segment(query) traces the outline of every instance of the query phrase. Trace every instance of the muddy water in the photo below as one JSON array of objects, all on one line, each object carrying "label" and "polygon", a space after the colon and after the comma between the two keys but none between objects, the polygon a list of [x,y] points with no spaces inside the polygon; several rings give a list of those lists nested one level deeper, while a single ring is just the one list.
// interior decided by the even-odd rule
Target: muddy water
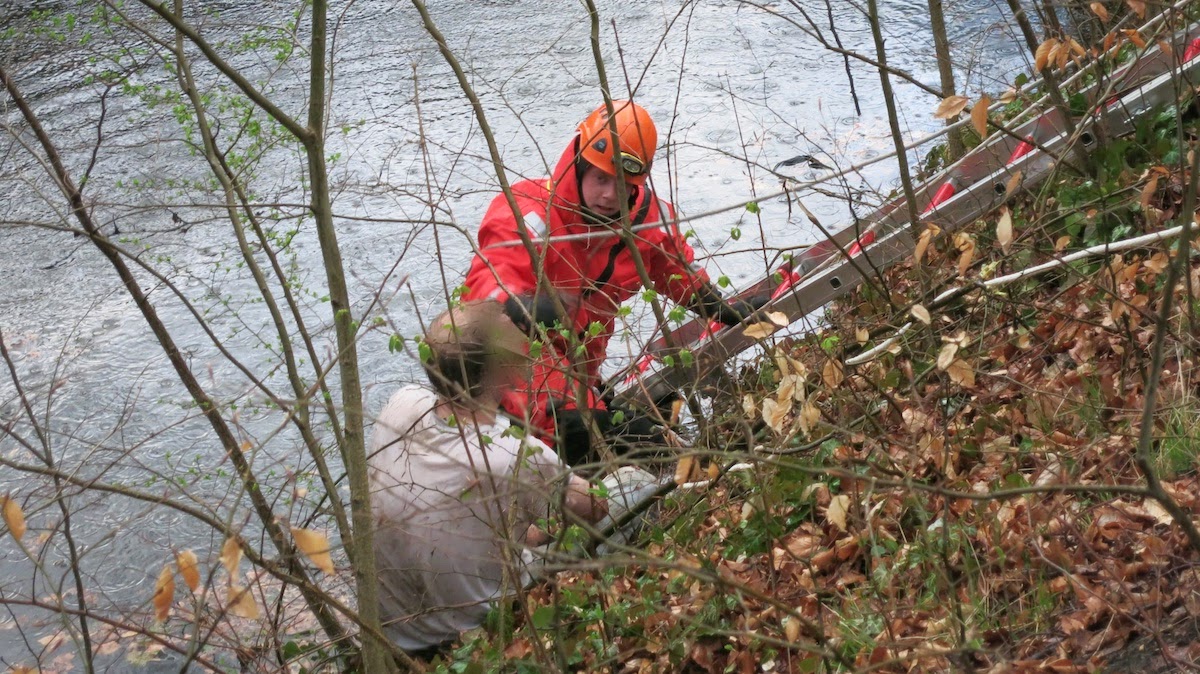
[{"label": "muddy water", "polygon": [[[690,215],[721,213],[689,220],[702,264],[739,285],[764,273],[763,248],[792,247],[817,238],[812,226],[773,194],[781,182],[766,169],[797,154],[817,154],[825,164],[847,167],[892,150],[877,76],[859,62],[851,66],[863,114],[855,114],[843,62],[788,20],[805,21],[786,3],[774,6],[779,16],[736,1],[694,2],[600,1],[603,56],[613,91],[634,96],[657,117],[662,147],[653,175],[655,189]],[[117,45],[145,48],[142,38],[126,29],[79,45],[82,19],[64,42],[41,34],[25,0],[0,0],[0,15],[15,32],[0,39],[0,60],[13,73],[77,177],[86,171],[99,138],[87,189],[92,217],[139,262],[155,270],[138,276],[204,387],[225,404],[266,478],[279,516],[294,521],[313,513],[314,503],[296,495],[287,477],[307,472],[297,438],[252,380],[290,398],[277,343],[204,168],[167,104],[151,109],[137,91],[104,88],[84,80]],[[471,253],[467,239],[498,185],[486,145],[457,81],[408,4],[364,0],[335,6],[334,87],[329,99],[335,212],[357,314],[384,326],[364,331],[360,346],[370,409],[378,409],[396,384],[415,379],[410,358],[388,352],[390,333],[413,335],[461,279]],[[249,521],[243,497],[225,480],[231,469],[107,262],[81,239],[56,228],[74,226],[37,161],[7,131],[0,139],[0,327],[32,409],[64,471],[182,500],[234,522]],[[579,4],[545,0],[442,0],[430,9],[482,101],[510,178],[545,175],[580,119],[601,100],[586,14]],[[170,551],[192,546],[209,565],[221,543],[174,511],[93,492],[71,500],[90,602],[99,608],[145,609],[154,577]],[[323,362],[334,348],[320,255],[310,221],[303,219],[303,160],[292,146],[268,146],[249,180],[261,216],[297,233],[281,256]],[[955,53],[971,92],[1003,90],[1022,60],[997,8],[985,0],[960,0],[947,5]],[[938,82],[922,1],[888,0],[882,4],[890,63],[929,84]],[[306,79],[302,58],[277,63],[267,47],[237,55],[227,43],[222,51],[286,112],[303,119]],[[254,26],[285,22],[292,3],[228,1],[188,3],[208,40],[225,43],[249,35]],[[894,186],[895,164],[889,160],[851,177],[846,185],[861,203],[808,194],[804,203],[828,227],[844,226],[853,207],[866,211]],[[45,532],[60,519],[47,481],[6,469],[0,473],[0,491],[15,491],[30,510],[31,537]],[[896,82],[904,132],[914,138],[935,129],[934,98]],[[846,48],[871,53],[871,37],[858,3],[833,0],[838,33]],[[0,383],[0,414],[23,439],[39,442],[7,375]],[[31,572],[10,542],[4,542],[0,585],[29,594]],[[132,85],[170,87],[173,81],[151,50],[141,49]],[[53,583],[37,582],[34,596],[55,591],[65,544],[57,531],[48,553]],[[28,661],[16,630],[0,628],[0,652]],[[1,437],[0,452],[19,463],[37,462],[13,437]],[[0,119],[32,143],[6,97]],[[207,67],[195,67],[205,91],[228,84]],[[636,323],[613,357],[635,347],[643,322]],[[802,3],[828,36],[825,6]],[[203,316],[228,352],[218,351],[193,314]],[[39,636],[54,625],[38,623],[27,611],[20,614]],[[73,3],[36,3],[65,17]],[[782,170],[803,178],[813,173],[802,165]],[[759,201],[757,216],[741,207]]]}]

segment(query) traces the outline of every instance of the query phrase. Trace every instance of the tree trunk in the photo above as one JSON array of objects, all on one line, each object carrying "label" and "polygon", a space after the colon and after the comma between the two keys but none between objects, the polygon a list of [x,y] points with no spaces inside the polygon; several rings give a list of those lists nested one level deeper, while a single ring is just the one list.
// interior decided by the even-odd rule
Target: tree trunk
[{"label": "tree trunk", "polygon": [[[931,27],[941,86],[943,97],[953,96],[957,93],[949,42],[944,16],[942,0],[928,0]],[[965,149],[960,131],[952,131],[947,134],[946,164],[950,164],[962,157],[965,153]],[[948,119],[945,124],[949,126],[957,121],[953,119]]]}]

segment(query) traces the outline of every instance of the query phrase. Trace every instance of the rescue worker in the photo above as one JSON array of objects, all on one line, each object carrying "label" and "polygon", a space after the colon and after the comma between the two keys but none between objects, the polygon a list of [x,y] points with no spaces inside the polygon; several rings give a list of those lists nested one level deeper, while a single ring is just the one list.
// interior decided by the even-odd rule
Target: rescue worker
[{"label": "rescue worker", "polygon": [[[578,348],[571,347],[572,339],[557,339],[541,345],[530,384],[506,395],[501,406],[516,419],[527,420],[534,432],[557,443],[560,456],[571,466],[592,458],[590,421],[611,440],[624,439],[619,452],[636,443],[662,443],[661,429],[624,411],[617,417],[598,393],[600,370],[620,305],[644,288],[644,278],[661,295],[706,317],[734,326],[767,302],[767,296],[727,304],[702,269],[693,266],[694,252],[679,230],[674,207],[654,193],[648,180],[657,142],[656,126],[647,111],[631,101],[612,101],[612,118],[606,105],[599,106],[580,125],[561,156],[550,178],[520,181],[511,187],[520,219],[504,194],[495,197],[478,230],[479,251],[467,272],[465,300],[489,298],[503,303],[513,321],[532,335],[557,324],[580,340]],[[632,230],[632,244],[621,234]],[[629,218],[626,226],[622,205]]]}]

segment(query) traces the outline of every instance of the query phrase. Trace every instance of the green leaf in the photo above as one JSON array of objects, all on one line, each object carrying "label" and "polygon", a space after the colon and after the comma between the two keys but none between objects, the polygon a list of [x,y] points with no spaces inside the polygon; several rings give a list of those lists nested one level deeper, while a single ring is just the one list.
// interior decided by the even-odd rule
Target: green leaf
[{"label": "green leaf", "polygon": [[432,348],[426,343],[422,341],[418,345],[418,351],[419,359],[424,363],[432,363],[434,356]]},{"label": "green leaf", "polygon": [[543,630],[547,630],[551,628],[555,621],[555,608],[551,605],[546,605],[538,608],[534,611],[531,617],[531,622],[536,629]]},{"label": "green leaf", "polygon": [[588,333],[593,337],[599,335],[604,329],[604,325],[598,321],[594,321],[589,324],[588,329]]},{"label": "green leaf", "polygon": [[388,348],[390,353],[396,353],[403,350],[405,342],[405,338],[399,334],[393,334],[389,340]]},{"label": "green leaf", "polygon": [[742,233],[741,229],[738,227],[733,227],[730,231],[731,238],[735,241],[740,240]]},{"label": "green leaf", "polygon": [[653,302],[657,298],[657,294],[655,290],[651,289],[645,289],[642,293],[642,299],[647,302]]},{"label": "green leaf", "polygon": [[717,285],[722,288],[726,288],[730,287],[731,283],[730,279],[727,276],[723,275],[717,279]]},{"label": "green leaf", "polygon": [[626,417],[625,413],[621,410],[615,410],[611,416],[611,420],[614,425],[623,423]]},{"label": "green leaf", "polygon": [[689,367],[693,364],[694,360],[693,355],[691,351],[687,349],[683,349],[679,352],[680,360],[681,364],[685,367]]},{"label": "green leaf", "polygon": [[529,354],[530,358],[535,359],[539,358],[541,356],[543,349],[543,343],[539,340],[531,340],[529,346]]},{"label": "green leaf", "polygon": [[758,203],[754,201],[750,201],[752,202],[747,202],[745,206],[746,210],[752,214],[756,214],[760,212],[760,208]]}]

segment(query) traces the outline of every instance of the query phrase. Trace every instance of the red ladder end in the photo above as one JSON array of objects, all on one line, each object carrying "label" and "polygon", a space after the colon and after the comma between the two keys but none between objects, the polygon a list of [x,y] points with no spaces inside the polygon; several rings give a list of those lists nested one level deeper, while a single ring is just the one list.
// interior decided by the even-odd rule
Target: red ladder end
[{"label": "red ladder end", "polygon": [[1005,165],[1010,165],[1033,150],[1034,149],[1033,138],[1031,135],[1017,145],[1008,159]]},{"label": "red ladder end", "polygon": [[1197,38],[1191,42],[1185,51],[1182,62],[1185,63],[1196,57],[1198,55],[1200,55],[1200,38]]},{"label": "red ladder end", "polygon": [[953,196],[957,190],[953,180],[947,180],[937,191],[932,199],[921,214],[926,214]]}]

